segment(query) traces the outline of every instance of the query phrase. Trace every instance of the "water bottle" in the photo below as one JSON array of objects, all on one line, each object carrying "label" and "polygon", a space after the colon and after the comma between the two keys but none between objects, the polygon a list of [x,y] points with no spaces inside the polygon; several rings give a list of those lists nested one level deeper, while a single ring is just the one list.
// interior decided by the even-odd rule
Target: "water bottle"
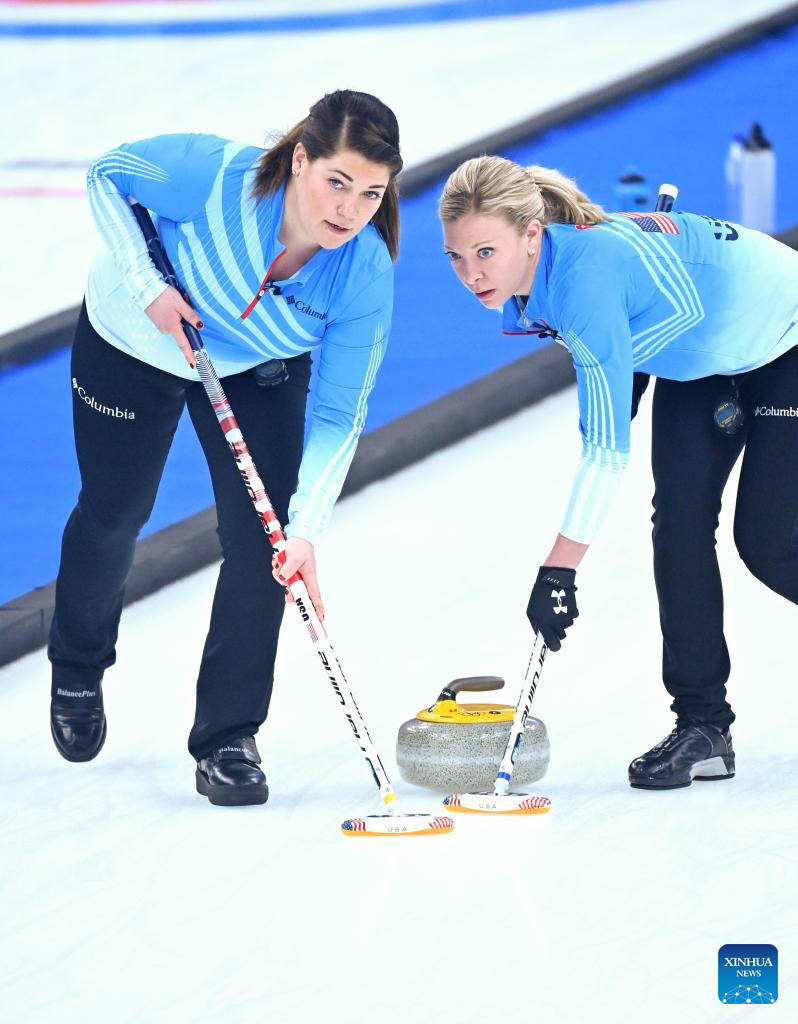
[{"label": "water bottle", "polygon": [[775,157],[771,144],[765,137],[760,124],[754,124],[750,136],[744,143],[740,164],[740,215],[739,222],[744,226],[770,234],[775,231],[775,196],[776,174]]},{"label": "water bottle", "polygon": [[741,223],[741,164],[746,139],[744,135],[738,134],[733,137],[728,149],[725,162],[726,198],[726,218],[735,223]]}]

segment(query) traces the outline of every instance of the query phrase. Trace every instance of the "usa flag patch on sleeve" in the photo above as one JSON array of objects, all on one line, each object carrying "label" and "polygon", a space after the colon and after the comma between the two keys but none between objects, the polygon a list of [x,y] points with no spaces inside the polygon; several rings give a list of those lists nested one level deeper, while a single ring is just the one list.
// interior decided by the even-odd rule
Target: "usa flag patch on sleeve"
[{"label": "usa flag patch on sleeve", "polygon": [[651,233],[659,233],[678,234],[679,231],[674,221],[669,217],[663,214],[653,213],[622,213],[618,215],[632,219],[643,231]]}]

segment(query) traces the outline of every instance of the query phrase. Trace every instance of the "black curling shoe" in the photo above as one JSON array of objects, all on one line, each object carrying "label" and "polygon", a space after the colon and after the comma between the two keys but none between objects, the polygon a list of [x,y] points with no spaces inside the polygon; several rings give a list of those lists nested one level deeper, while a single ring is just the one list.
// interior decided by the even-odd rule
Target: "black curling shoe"
[{"label": "black curling shoe", "polygon": [[254,738],[249,736],[227,742],[197,762],[196,779],[197,792],[207,797],[212,804],[223,806],[238,806],[266,803],[269,793],[266,777],[259,767],[261,760],[256,747]]},{"label": "black curling shoe", "polygon": [[61,756],[70,762],[86,762],[97,756],[106,739],[107,725],[104,711],[101,686],[98,682],[91,687],[78,688],[57,686],[51,700],[50,719],[52,737]]},{"label": "black curling shoe", "polygon": [[732,778],[735,773],[735,759],[730,733],[713,726],[703,724],[677,727],[663,740],[646,753],[632,761],[629,767],[629,782],[632,787],[647,789],[669,789],[689,786],[694,779],[704,781]]}]

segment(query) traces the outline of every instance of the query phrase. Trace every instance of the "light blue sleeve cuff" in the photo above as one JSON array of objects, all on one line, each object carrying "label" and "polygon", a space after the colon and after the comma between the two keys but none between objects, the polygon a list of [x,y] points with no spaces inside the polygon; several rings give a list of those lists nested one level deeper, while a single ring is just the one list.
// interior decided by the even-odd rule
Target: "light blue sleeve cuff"
[{"label": "light blue sleeve cuff", "polygon": [[582,544],[591,545],[597,535],[618,489],[628,460],[628,455],[603,449],[599,449],[582,455],[577,469],[565,518],[560,531],[563,536]]},{"label": "light blue sleeve cuff", "polygon": [[123,278],[124,282],[133,302],[143,311],[167,289],[168,285],[153,268],[152,276],[141,274],[134,277],[130,275]]},{"label": "light blue sleeve cuff", "polygon": [[287,538],[292,537],[300,538],[306,540],[315,546],[323,530],[323,527],[313,531],[304,520],[301,515],[292,516],[284,531]]}]

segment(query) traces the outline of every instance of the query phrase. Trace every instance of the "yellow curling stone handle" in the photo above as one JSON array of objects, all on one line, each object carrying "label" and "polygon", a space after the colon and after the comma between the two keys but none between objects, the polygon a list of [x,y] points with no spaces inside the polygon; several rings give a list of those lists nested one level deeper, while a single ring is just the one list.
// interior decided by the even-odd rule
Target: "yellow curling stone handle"
[{"label": "yellow curling stone handle", "polygon": [[503,689],[504,681],[501,677],[489,676],[456,678],[442,690],[436,702],[430,707],[420,710],[416,716],[418,720],[433,722],[447,722],[469,724],[508,722],[513,720],[515,710],[511,705],[480,703],[461,705],[457,703],[457,695],[461,692],[482,692]]}]

